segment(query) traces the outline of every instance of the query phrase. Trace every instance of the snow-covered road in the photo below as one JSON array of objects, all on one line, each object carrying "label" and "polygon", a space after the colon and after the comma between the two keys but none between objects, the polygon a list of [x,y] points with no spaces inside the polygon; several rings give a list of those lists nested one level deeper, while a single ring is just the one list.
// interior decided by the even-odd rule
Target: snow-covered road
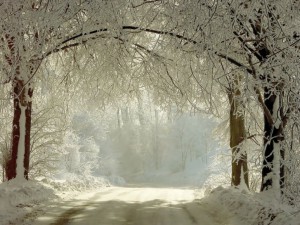
[{"label": "snow-covered road", "polygon": [[208,208],[198,200],[195,201],[194,190],[186,189],[164,188],[128,188],[115,187],[102,190],[76,199],[63,202],[52,206],[48,206],[47,213],[36,219],[34,225],[122,225],[191,225],[195,224],[202,225],[216,225],[225,224],[222,218],[218,218],[217,214]]}]

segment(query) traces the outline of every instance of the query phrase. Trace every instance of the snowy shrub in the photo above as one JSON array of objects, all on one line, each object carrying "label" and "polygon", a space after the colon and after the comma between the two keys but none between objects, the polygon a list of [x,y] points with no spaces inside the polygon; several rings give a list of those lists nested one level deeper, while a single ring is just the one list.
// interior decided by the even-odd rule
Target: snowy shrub
[{"label": "snowy shrub", "polygon": [[299,224],[295,215],[294,214],[299,210],[283,204],[278,200],[273,197],[274,193],[273,191],[268,191],[261,193],[251,193],[245,190],[234,188],[227,188],[219,187],[214,189],[204,198],[200,200],[200,204],[205,204],[208,209],[211,209],[211,212],[220,214],[224,216],[224,223],[234,225],[241,225],[241,220],[243,225],[295,225]]},{"label": "snowy shrub", "polygon": [[66,173],[60,174],[59,180],[48,179],[46,178],[42,180],[43,183],[49,185],[56,190],[61,192],[64,191],[83,191],[93,189],[98,189],[102,187],[107,187],[111,186],[110,182],[107,178],[103,177],[96,177],[88,175],[80,175],[72,173],[68,173],[64,172]]}]

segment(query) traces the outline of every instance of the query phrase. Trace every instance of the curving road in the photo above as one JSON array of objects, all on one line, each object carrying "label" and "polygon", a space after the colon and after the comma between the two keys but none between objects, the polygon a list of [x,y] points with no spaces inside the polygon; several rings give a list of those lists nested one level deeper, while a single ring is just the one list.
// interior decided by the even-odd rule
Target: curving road
[{"label": "curving road", "polygon": [[221,219],[217,217],[215,212],[206,208],[199,200],[195,200],[193,190],[185,189],[161,188],[134,188],[115,187],[102,190],[91,195],[86,198],[63,202],[54,206],[49,207],[46,214],[36,219],[34,225],[196,225],[217,225],[224,224]]}]

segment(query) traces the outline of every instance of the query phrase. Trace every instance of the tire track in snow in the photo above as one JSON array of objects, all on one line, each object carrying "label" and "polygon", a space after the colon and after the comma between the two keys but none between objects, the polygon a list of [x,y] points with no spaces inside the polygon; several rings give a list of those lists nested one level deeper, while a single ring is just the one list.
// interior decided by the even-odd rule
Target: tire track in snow
[{"label": "tire track in snow", "polygon": [[[112,188],[105,191],[100,191],[96,193],[91,197],[82,201],[78,204],[76,200],[68,202],[69,209],[65,210],[59,214],[53,215],[55,220],[52,219],[52,223],[41,220],[33,224],[38,225],[102,225],[197,225],[220,225],[216,218],[212,216],[209,209],[206,209],[205,205],[199,203],[194,197],[194,191],[186,189],[156,188]],[[63,203],[59,207],[66,208]]]}]

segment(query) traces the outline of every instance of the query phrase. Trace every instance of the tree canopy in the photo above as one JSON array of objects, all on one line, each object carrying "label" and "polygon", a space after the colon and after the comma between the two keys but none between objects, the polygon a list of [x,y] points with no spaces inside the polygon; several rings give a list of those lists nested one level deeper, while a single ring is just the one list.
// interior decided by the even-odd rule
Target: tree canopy
[{"label": "tree canopy", "polygon": [[[46,124],[56,116],[48,116],[52,119],[43,118],[43,110],[59,112],[73,97],[80,106],[82,99],[91,99],[104,107],[127,96],[141,100],[144,92],[151,93],[157,104],[167,108],[174,103],[183,111],[191,107],[196,110],[220,117],[229,116],[230,130],[230,146],[232,150],[232,185],[239,186],[243,180],[248,185],[249,172],[247,158],[247,154],[253,154],[243,148],[243,143],[250,139],[260,144],[262,159],[262,180],[261,191],[274,189],[277,194],[290,193],[293,185],[297,160],[293,156],[299,147],[298,141],[299,91],[299,50],[300,46],[299,19],[300,2],[295,0],[281,1],[237,1],[219,0],[215,1],[161,0],[128,0],[124,1],[88,0],[65,1],[31,0],[26,2],[18,1],[1,1],[0,6],[0,77],[3,98],[12,100],[12,115],[6,113],[12,124],[10,141],[7,141],[7,129],[3,133],[7,151],[3,165],[5,169],[6,179],[24,178],[28,179],[30,159],[30,154],[34,154],[34,146],[38,142],[37,132],[43,128],[33,127],[34,122]],[[57,95],[56,88],[65,100],[51,102],[52,96]],[[51,137],[57,140],[56,131],[52,130]],[[41,110],[36,116],[34,107]],[[257,142],[257,132],[262,138]],[[42,93],[50,93],[46,98]]]}]

